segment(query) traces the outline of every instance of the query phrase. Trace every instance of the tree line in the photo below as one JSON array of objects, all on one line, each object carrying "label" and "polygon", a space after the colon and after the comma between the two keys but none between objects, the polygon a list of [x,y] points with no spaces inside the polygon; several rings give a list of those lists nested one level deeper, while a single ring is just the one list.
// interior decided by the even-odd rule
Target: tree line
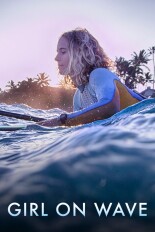
[{"label": "tree line", "polygon": [[[151,83],[153,84],[153,88],[154,90],[155,72],[155,64],[154,60],[155,50],[155,46],[148,49],[148,51],[142,50],[141,50],[138,55],[135,51],[131,56],[133,57],[129,60],[127,60],[122,57],[118,58],[116,57],[115,63],[116,65],[116,73],[121,77],[123,81],[128,87],[132,89],[136,89],[137,85],[140,84],[144,85],[147,83]],[[150,69],[148,66],[148,63],[151,59],[153,62],[153,74],[151,74]]]},{"label": "tree line", "polygon": [[[15,84],[13,80],[9,81],[6,86],[7,89],[3,91],[0,89],[0,102],[10,104],[19,103],[26,104],[32,107],[37,108],[47,109],[54,108],[60,108],[68,111],[72,111],[72,100],[75,90],[76,89],[71,88],[67,89],[65,82],[61,80],[58,87],[50,87],[50,81],[49,76],[45,73],[39,73],[36,78],[28,78],[22,81]],[[124,59],[126,58],[120,57],[115,59],[115,72],[128,87],[132,89],[136,89],[137,85],[140,84],[144,85],[148,83],[152,83],[154,89],[155,71],[155,63],[154,58],[155,50],[155,46],[148,49],[148,51],[142,50],[137,54],[135,51],[131,56],[132,58],[129,60]],[[153,74],[151,74],[148,64],[152,59],[153,65]]]},{"label": "tree line", "polygon": [[15,104],[13,103],[21,104],[25,104],[30,106],[34,108],[46,109],[57,108],[61,108],[68,111],[72,111],[72,100],[75,90],[73,89],[65,90],[67,89],[63,87],[61,83],[58,87],[51,87],[50,85],[50,81],[49,76],[45,73],[39,73],[36,78],[26,78],[28,79],[22,81],[15,84],[13,80],[9,81],[7,85],[6,86],[7,90],[1,91],[0,96],[0,102],[2,102],[8,104]]}]

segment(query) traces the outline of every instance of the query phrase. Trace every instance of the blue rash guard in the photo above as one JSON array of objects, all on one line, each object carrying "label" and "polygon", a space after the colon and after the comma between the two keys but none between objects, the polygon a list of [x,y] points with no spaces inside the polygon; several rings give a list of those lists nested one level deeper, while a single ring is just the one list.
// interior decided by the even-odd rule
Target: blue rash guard
[{"label": "blue rash guard", "polygon": [[112,101],[115,96],[116,88],[119,94],[120,107],[120,111],[121,110],[144,99],[142,96],[130,89],[122,83],[121,82],[117,76],[117,75],[105,68],[97,68],[90,73],[89,82],[84,86],[80,86],[76,91],[74,95],[73,102],[73,107],[75,112],[68,114],[68,119],[72,119],[77,117],[83,114],[90,112],[94,109],[96,109],[108,104],[112,102]]}]

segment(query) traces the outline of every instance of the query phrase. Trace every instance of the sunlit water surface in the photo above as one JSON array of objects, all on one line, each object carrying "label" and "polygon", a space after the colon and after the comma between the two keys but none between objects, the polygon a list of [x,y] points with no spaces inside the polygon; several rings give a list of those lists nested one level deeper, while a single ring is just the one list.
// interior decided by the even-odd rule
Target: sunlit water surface
[{"label": "sunlit water surface", "polygon": [[[0,231],[10,232],[15,231],[41,231],[56,231],[113,232],[121,231],[132,232],[143,232],[147,231],[151,232],[155,231],[155,99],[147,99],[118,113],[112,117],[108,119],[81,126],[68,128],[62,127],[56,128],[48,128],[39,126],[31,122],[0,116],[1,120],[0,125],[14,125],[21,124],[28,125],[27,129],[9,132],[0,131],[0,216],[1,220],[0,227]],[[25,105],[10,105],[0,104],[0,109],[13,112],[47,118],[55,117],[63,112],[59,109],[46,110],[39,110],[33,109]],[[36,202],[39,206],[38,213],[40,216],[23,216],[23,210],[19,217],[14,217],[10,216],[7,210],[8,205],[13,202],[20,203],[22,210],[24,203]],[[140,215],[137,207],[131,218],[124,209],[125,216],[120,215],[112,216],[116,205],[119,201],[123,207],[126,201],[130,204],[142,202],[147,202],[147,216],[143,217],[138,216]],[[103,202],[106,204],[113,203],[112,209],[107,217],[103,214],[99,217],[94,208],[94,202],[97,202],[100,207]],[[56,212],[56,206],[62,202],[67,203],[70,207],[70,213],[65,217],[59,216]],[[73,217],[73,201],[81,208],[84,202],[86,206],[85,217],[79,212]],[[45,210],[48,216],[41,217],[41,202],[45,203]],[[11,210],[15,213],[15,208]]]}]

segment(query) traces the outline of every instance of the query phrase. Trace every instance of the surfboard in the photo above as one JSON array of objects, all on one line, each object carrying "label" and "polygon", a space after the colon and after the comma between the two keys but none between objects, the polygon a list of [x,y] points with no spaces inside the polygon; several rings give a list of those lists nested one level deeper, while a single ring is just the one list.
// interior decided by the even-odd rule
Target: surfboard
[{"label": "surfboard", "polygon": [[14,131],[24,129],[26,129],[27,125],[3,125],[5,126],[1,125],[0,126],[0,131]]}]

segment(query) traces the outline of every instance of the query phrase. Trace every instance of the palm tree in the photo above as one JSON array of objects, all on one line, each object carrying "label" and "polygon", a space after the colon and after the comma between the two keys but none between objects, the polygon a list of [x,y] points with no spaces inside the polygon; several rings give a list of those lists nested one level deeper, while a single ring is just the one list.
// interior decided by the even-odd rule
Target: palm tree
[{"label": "palm tree", "polygon": [[11,90],[15,90],[17,87],[14,82],[12,79],[11,82],[10,80],[6,86],[7,87]]},{"label": "palm tree", "polygon": [[[131,59],[128,61],[121,57],[116,59],[115,64],[116,62],[116,69],[117,67],[116,73],[121,77],[122,77],[125,83],[128,87],[132,89],[136,88],[137,83],[138,84],[143,84],[143,86],[146,82],[151,81],[148,77],[148,75],[150,75],[149,71],[150,71],[148,67],[147,68],[147,64],[150,59],[148,58],[149,54],[147,54],[145,50],[141,50],[138,55],[135,51],[132,55],[132,59]],[[145,75],[147,74],[143,71],[145,71],[146,68],[148,73],[146,77]],[[145,78],[147,77],[148,79]]]},{"label": "palm tree", "polygon": [[133,56],[132,61],[133,65],[137,66],[136,65],[144,66],[148,68],[148,67],[144,65],[147,64],[150,59],[148,57],[149,55],[144,49],[140,51],[138,55],[135,51],[132,55],[132,58]]},{"label": "palm tree", "polygon": [[35,82],[35,78],[28,78],[27,76],[27,80],[24,80],[20,82],[18,82],[18,92],[24,92],[22,93],[29,91],[27,92],[32,92],[36,91],[39,87],[38,83],[37,82],[36,80]]},{"label": "palm tree", "polygon": [[46,72],[37,74],[37,76],[36,80],[40,87],[42,87],[49,86],[49,82],[50,80],[48,75],[46,74],[44,73]]},{"label": "palm tree", "polygon": [[[137,75],[138,73],[143,74],[143,69],[141,69],[145,67],[148,70],[146,71],[150,71],[150,70],[146,65],[150,59],[148,57],[149,55],[144,49],[140,51],[138,55],[135,51],[132,55],[133,58],[129,61],[132,63],[133,67],[133,72],[137,72]],[[132,76],[132,73],[129,74]]]},{"label": "palm tree", "polygon": [[154,46],[150,48],[149,49],[149,54],[152,54],[153,68],[153,88],[154,90],[155,76],[155,56],[154,58],[155,54],[155,46]]},{"label": "palm tree", "polygon": [[128,72],[130,66],[130,62],[126,60],[122,57],[118,58],[116,57],[115,63],[116,67],[116,71],[117,75],[121,77],[123,80],[124,82],[126,77],[126,76]]},{"label": "palm tree", "polygon": [[152,78],[152,74],[150,72],[146,72],[148,73],[145,73],[145,83],[147,84],[149,82],[153,81]]}]

